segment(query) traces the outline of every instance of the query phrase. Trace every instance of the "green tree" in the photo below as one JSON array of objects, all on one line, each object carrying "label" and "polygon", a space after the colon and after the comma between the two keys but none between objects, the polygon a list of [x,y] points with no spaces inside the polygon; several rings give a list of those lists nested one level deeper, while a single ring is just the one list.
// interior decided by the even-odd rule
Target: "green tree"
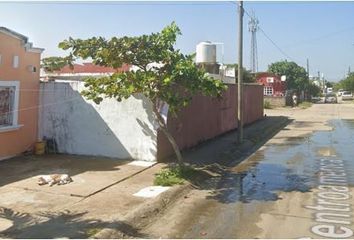
[{"label": "green tree", "polygon": [[64,67],[70,63],[70,58],[68,57],[54,57],[56,56],[52,57],[43,58],[42,61],[41,67],[47,72],[52,73],[52,72],[61,70]]},{"label": "green tree", "polygon": [[195,94],[200,93],[207,96],[219,97],[226,88],[225,84],[219,80],[214,79],[208,76],[203,70],[196,67],[192,55],[184,55],[177,49],[174,46],[177,36],[181,34],[180,30],[174,22],[166,27],[161,32],[135,37],[129,37],[125,36],[120,38],[114,37],[109,40],[99,37],[95,37],[84,40],[70,38],[59,43],[59,47],[65,50],[70,50],[69,58],[75,59],[80,58],[84,59],[91,58],[94,64],[116,68],[120,67],[124,64],[128,64],[137,67],[137,70],[120,73],[115,73],[111,76],[96,78],[90,77],[85,80],[85,85],[86,89],[81,94],[91,100],[98,104],[102,101],[104,97],[114,98],[120,101],[128,98],[134,94],[141,93],[151,100],[155,117],[161,129],[168,139],[174,150],[179,164],[183,166],[183,160],[179,148],[174,139],[168,130],[167,125],[165,121],[160,113],[159,108],[163,103],[168,103],[170,113],[176,114],[183,107],[187,106]]},{"label": "green tree", "polygon": [[315,97],[320,96],[321,90],[321,88],[313,83],[310,83],[308,87],[308,94],[309,92],[310,96],[314,96]]},{"label": "green tree", "polygon": [[272,64],[268,66],[268,72],[270,72],[276,74],[280,76],[285,75],[286,79],[287,89],[294,89],[299,91],[303,90],[307,90],[309,86],[309,82],[307,74],[305,69],[294,62],[289,62],[285,60],[286,61],[281,61],[273,63]]},{"label": "green tree", "polygon": [[335,84],[334,82],[328,82],[330,81],[326,82],[326,87],[329,88],[333,88]]},{"label": "green tree", "polygon": [[337,82],[333,84],[335,85],[333,87],[335,91],[337,91],[341,89],[342,89],[341,82]]},{"label": "green tree", "polygon": [[352,73],[351,73],[344,79],[340,81],[336,87],[336,88],[341,89],[347,90],[350,91],[354,91],[354,72]]}]

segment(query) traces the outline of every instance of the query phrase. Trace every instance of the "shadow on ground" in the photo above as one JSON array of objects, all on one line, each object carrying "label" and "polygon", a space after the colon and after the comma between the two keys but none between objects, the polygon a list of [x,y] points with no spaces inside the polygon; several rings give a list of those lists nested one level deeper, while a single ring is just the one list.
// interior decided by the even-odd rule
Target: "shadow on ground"
[{"label": "shadow on ground", "polygon": [[0,238],[19,238],[26,239],[33,238],[37,239],[62,238],[89,238],[108,225],[122,233],[125,237],[133,236],[141,238],[146,238],[147,236],[138,232],[140,231],[129,224],[121,221],[111,222],[106,222],[95,219],[83,220],[82,218],[87,212],[71,212],[67,211],[59,212],[44,212],[34,215],[14,211],[8,208],[0,208],[0,218],[6,219],[12,222],[12,226],[4,231],[0,232]]},{"label": "shadow on ground", "polygon": [[[116,171],[121,168],[118,167],[129,162],[128,160],[123,160],[101,157],[58,154],[55,154],[48,155],[38,156],[20,156],[5,160],[0,162],[0,187],[12,183],[39,175],[56,174],[69,174],[71,177],[85,172],[94,171]],[[13,170],[17,170],[15,175]]]},{"label": "shadow on ground", "polygon": [[[274,201],[279,199],[278,191],[288,192],[295,191],[305,192],[310,191],[312,184],[312,178],[293,170],[293,166],[282,164],[271,160],[280,154],[277,150],[273,153],[266,153],[262,150],[258,151],[261,146],[289,124],[292,120],[282,116],[268,117],[245,128],[245,139],[244,144],[240,145],[236,142],[238,132],[234,131],[226,134],[214,142],[214,139],[203,144],[204,151],[194,151],[185,152],[186,158],[190,164],[200,170],[200,176],[190,181],[195,187],[204,190],[208,190],[212,193],[206,198],[215,200],[222,203],[230,203],[239,201],[247,203],[254,200],[263,201]],[[307,144],[306,138],[288,140],[290,145],[297,146]],[[283,150],[280,156],[287,157],[296,163],[298,156],[294,156],[285,150]],[[242,162],[246,159],[248,159],[246,163]]]}]

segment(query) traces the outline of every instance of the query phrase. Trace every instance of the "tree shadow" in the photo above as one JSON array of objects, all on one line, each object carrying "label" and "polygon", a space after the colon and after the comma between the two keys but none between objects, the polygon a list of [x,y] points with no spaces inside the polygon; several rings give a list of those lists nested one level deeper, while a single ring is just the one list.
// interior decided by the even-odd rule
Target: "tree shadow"
[{"label": "tree shadow", "polygon": [[157,149],[156,138],[157,140],[156,133],[153,129],[152,131],[151,127],[148,124],[144,122],[139,119],[136,119],[137,123],[141,126],[142,131],[144,134],[152,139],[153,146],[154,147],[149,149],[151,150],[149,150],[152,155],[156,157],[157,152],[156,147]]},{"label": "tree shadow", "polygon": [[[73,176],[86,172],[95,171],[107,171],[111,172],[120,170],[120,166],[129,162],[134,157],[147,155],[156,156],[156,133],[149,123],[137,118],[132,124],[135,128],[142,129],[143,133],[151,138],[151,149],[140,149],[148,144],[144,142],[140,145],[129,144],[127,147],[119,138],[119,132],[116,127],[123,128],[117,124],[112,127],[112,113],[102,110],[102,105],[111,103],[103,103],[99,106],[89,103],[80,95],[78,83],[51,83],[44,83],[40,86],[43,93],[41,101],[42,103],[41,109],[39,138],[45,136],[49,139],[54,139],[61,154],[49,154],[41,156],[20,156],[2,161],[0,163],[0,187],[12,183],[39,175],[44,175],[58,173]],[[135,95],[135,99],[140,100],[143,106],[149,120],[152,124],[152,109],[149,105],[147,99],[140,95]],[[127,110],[123,107],[117,106],[112,104],[112,109],[116,108],[120,111]],[[132,107],[126,109],[132,112],[133,117],[139,114],[134,114],[135,109]],[[69,155],[61,153],[68,153]]]},{"label": "tree shadow", "polygon": [[110,227],[127,237],[147,238],[146,234],[141,234],[138,229],[123,221],[106,222],[95,219],[85,219],[86,212],[72,212],[68,211],[56,212],[44,212],[34,215],[18,212],[8,208],[0,208],[0,217],[12,222],[12,226],[0,233],[0,238],[15,238],[38,239],[61,238],[91,238],[98,232],[109,224]]},{"label": "tree shadow", "polygon": [[156,119],[155,119],[152,107],[152,102],[142,94],[135,94],[131,97],[133,97],[136,99],[141,101],[143,105],[143,109],[145,109],[149,124],[145,122],[138,118],[136,118],[136,120],[142,131],[144,135],[150,138],[151,140],[152,146],[149,151],[155,158],[156,160],[157,154],[157,139],[158,131],[156,127],[157,123]]}]

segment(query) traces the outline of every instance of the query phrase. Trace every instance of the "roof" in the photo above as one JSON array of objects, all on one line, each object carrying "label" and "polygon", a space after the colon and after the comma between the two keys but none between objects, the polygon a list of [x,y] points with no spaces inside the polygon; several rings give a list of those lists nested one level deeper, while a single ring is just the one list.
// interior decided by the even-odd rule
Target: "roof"
[{"label": "roof", "polygon": [[125,64],[124,63],[122,67],[116,69],[109,67],[107,67],[96,65],[92,63],[84,63],[80,64],[75,64],[73,65],[73,69],[69,67],[69,65],[66,66],[59,71],[55,71],[55,74],[61,75],[62,74],[89,74],[106,73],[106,74],[118,72],[122,72],[129,71],[130,67],[129,65]]},{"label": "roof", "polygon": [[31,42],[28,42],[28,37],[25,36],[12,30],[5,27],[0,26],[0,33],[3,33],[15,38],[16,38],[22,41],[25,49],[27,50],[25,51],[36,52],[40,53],[44,51],[44,49],[42,48],[35,48]]},{"label": "roof", "polygon": [[258,72],[257,74],[256,72],[256,77],[257,79],[263,77],[275,77],[280,79],[280,76],[277,75],[269,72]]}]

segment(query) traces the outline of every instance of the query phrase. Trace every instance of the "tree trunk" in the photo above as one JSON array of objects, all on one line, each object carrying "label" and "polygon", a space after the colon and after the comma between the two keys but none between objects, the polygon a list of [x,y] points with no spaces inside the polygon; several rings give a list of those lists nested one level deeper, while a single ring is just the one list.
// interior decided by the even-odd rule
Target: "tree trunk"
[{"label": "tree trunk", "polygon": [[175,140],[169,131],[166,124],[164,120],[160,114],[155,103],[153,103],[153,111],[160,127],[161,127],[161,129],[171,144],[175,153],[179,165],[181,166],[185,165],[183,163],[183,159],[179,148]]}]

